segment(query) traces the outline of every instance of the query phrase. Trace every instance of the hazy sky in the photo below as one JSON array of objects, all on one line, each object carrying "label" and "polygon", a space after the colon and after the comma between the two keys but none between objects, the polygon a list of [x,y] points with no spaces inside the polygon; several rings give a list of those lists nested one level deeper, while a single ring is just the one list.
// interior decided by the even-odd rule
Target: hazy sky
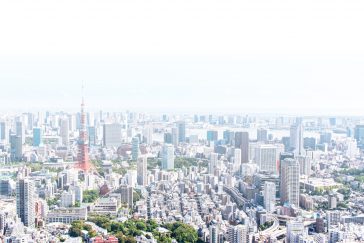
[{"label": "hazy sky", "polygon": [[82,79],[86,86],[85,92],[87,104],[90,109],[134,109],[150,111],[183,111],[260,112],[301,114],[364,114],[364,30],[364,2],[348,0],[336,1],[311,0],[305,1],[275,1],[193,0],[175,1],[171,0],[91,1],[68,0],[58,1],[24,1],[0,1],[0,110],[48,108],[67,109],[79,109]]}]

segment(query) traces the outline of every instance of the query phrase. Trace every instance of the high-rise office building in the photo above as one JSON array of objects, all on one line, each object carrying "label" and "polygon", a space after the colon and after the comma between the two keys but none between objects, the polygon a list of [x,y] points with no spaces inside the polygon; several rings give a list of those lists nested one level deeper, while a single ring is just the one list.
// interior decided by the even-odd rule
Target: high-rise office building
[{"label": "high-rise office building", "polygon": [[171,144],[172,144],[172,133],[166,132],[168,133],[164,133],[164,143]]},{"label": "high-rise office building", "polygon": [[137,169],[137,181],[138,185],[145,186],[147,186],[148,181],[147,174],[147,158],[146,156],[142,156],[138,158]]},{"label": "high-rise office building", "polygon": [[218,139],[218,131],[210,130],[208,131],[207,132],[207,141],[217,141]]},{"label": "high-rise office building", "polygon": [[97,144],[97,133],[96,128],[95,126],[92,126],[88,127],[88,133],[89,141],[89,145],[94,146]]},{"label": "high-rise office building", "polygon": [[16,207],[18,216],[24,224],[25,226],[30,227],[34,227],[35,225],[35,204],[34,195],[35,193],[34,182],[26,178],[22,178],[17,181],[16,188]]},{"label": "high-rise office building", "polygon": [[276,184],[273,182],[265,181],[264,186],[263,192],[264,200],[264,207],[266,210],[266,211],[271,213],[275,211],[276,199]]},{"label": "high-rise office building", "polygon": [[149,125],[147,125],[143,130],[143,142],[146,144],[151,145],[153,142],[153,127]]},{"label": "high-rise office building", "polygon": [[290,147],[291,151],[293,151],[295,155],[303,155],[304,149],[303,126],[300,120],[297,120],[295,124],[293,124],[290,128]]},{"label": "high-rise office building", "polygon": [[0,141],[5,141],[7,144],[9,141],[9,129],[6,122],[5,121],[1,121],[3,122],[0,122]]},{"label": "high-rise office building", "polygon": [[139,137],[133,137],[132,140],[132,159],[133,161],[137,161],[140,153],[139,142],[140,144]]},{"label": "high-rise office building", "polygon": [[358,145],[359,146],[357,147],[364,148],[364,125],[356,125],[354,131],[354,137],[356,140]]},{"label": "high-rise office building", "polygon": [[268,139],[268,131],[266,129],[260,128],[257,131],[257,141],[260,142],[266,142]]},{"label": "high-rise office building", "polygon": [[282,204],[288,203],[290,205],[294,205],[299,208],[299,203],[300,185],[299,181],[300,177],[300,172],[299,163],[297,160],[293,159],[284,159],[281,163],[280,187],[280,191],[281,201]]},{"label": "high-rise office building", "polygon": [[288,221],[286,224],[287,229],[286,242],[290,243],[303,242],[298,240],[299,236],[306,236],[307,234],[307,232],[305,232],[305,229],[303,221],[300,219],[293,219],[295,220]]},{"label": "high-rise office building", "polygon": [[241,157],[242,163],[248,163],[249,161],[249,133],[247,132],[236,132],[235,135],[235,148],[240,148],[241,150]]},{"label": "high-rise office building", "polygon": [[242,163],[240,162],[242,162],[241,159],[241,150],[239,148],[235,148],[234,151],[234,172],[235,172],[239,171]]},{"label": "high-rise office building", "polygon": [[162,149],[162,169],[165,170],[173,170],[174,168],[174,148],[173,146],[169,144],[165,144]]},{"label": "high-rise office building", "polygon": [[210,225],[209,228],[209,243],[219,243],[219,229],[217,225]]},{"label": "high-rise office building", "polygon": [[16,135],[20,137],[21,139],[22,144],[26,143],[25,142],[25,128],[23,122],[19,121],[17,122],[16,123]]},{"label": "high-rise office building", "polygon": [[172,140],[172,144],[175,146],[178,146],[179,142],[179,136],[178,129],[177,127],[173,127],[171,131]]},{"label": "high-rise office building", "polygon": [[248,228],[246,225],[240,224],[239,225],[233,226],[231,225],[228,230],[228,242],[231,243],[248,243]]},{"label": "high-rise office building", "polygon": [[218,165],[219,157],[218,153],[211,153],[210,156],[209,171],[210,174],[214,174],[216,169],[217,169]]},{"label": "high-rise office building", "polygon": [[106,147],[118,147],[121,145],[122,133],[122,125],[117,123],[113,123],[115,124],[104,124],[103,127],[103,145]]},{"label": "high-rise office building", "polygon": [[33,130],[33,146],[37,147],[41,145],[40,144],[42,143],[42,133],[41,128],[38,127],[34,127]]},{"label": "high-rise office building", "polygon": [[278,165],[279,157],[282,152],[284,152],[284,148],[283,145],[279,144],[273,145],[275,144],[258,144],[256,148],[255,149],[255,153],[254,160],[259,167],[259,171],[264,171],[272,173],[277,174],[279,173],[278,169]]},{"label": "high-rise office building", "polygon": [[21,161],[23,156],[23,148],[22,137],[17,135],[11,135],[10,138],[10,143],[11,157],[11,161],[16,162]]},{"label": "high-rise office building", "polygon": [[63,146],[68,146],[69,144],[69,122],[68,118],[64,117],[65,118],[60,119],[60,133],[61,141]]},{"label": "high-rise office building", "polygon": [[186,141],[186,126],[185,121],[179,121],[178,123],[177,121],[178,133],[178,142],[183,143]]},{"label": "high-rise office building", "polygon": [[121,201],[122,203],[127,204],[131,209],[133,206],[133,187],[126,185],[124,185],[120,187]]},{"label": "high-rise office building", "polygon": [[310,176],[311,174],[311,161],[310,157],[300,155],[302,156],[296,156],[297,161],[298,160],[300,167],[300,174],[303,175]]}]

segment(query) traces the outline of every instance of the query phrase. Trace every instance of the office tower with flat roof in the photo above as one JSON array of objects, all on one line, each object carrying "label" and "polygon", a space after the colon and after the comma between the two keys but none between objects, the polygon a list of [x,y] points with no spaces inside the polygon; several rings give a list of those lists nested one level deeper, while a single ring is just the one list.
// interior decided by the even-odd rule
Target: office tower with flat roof
[{"label": "office tower with flat roof", "polygon": [[241,162],[241,150],[239,148],[235,148],[234,151],[234,172],[235,172],[239,171],[242,163]]},{"label": "office tower with flat roof", "polygon": [[290,205],[294,205],[299,208],[299,203],[300,185],[299,181],[300,177],[300,169],[299,162],[295,159],[291,159],[287,158],[289,159],[284,159],[281,163],[280,187],[280,189],[281,203],[284,204],[288,203]]},{"label": "office tower with flat roof", "polygon": [[172,139],[172,143],[174,146],[178,146],[179,142],[179,138],[178,127],[172,127],[171,131]]},{"label": "office tower with flat roof", "polygon": [[10,157],[11,157],[11,161],[16,162],[18,162],[22,160],[23,154],[23,148],[22,137],[14,134],[10,136],[10,148],[11,152]]},{"label": "office tower with flat roof", "polygon": [[259,166],[259,170],[261,171],[265,171],[271,173],[277,174],[279,173],[278,168],[278,162],[280,154],[284,151],[283,145],[279,144],[275,145],[273,144],[258,144],[256,148],[255,149],[255,154],[254,159],[255,163]]},{"label": "office tower with flat roof", "polygon": [[311,161],[310,157],[306,156],[299,155],[301,156],[296,156],[297,161],[298,160],[300,167],[300,174],[303,175],[310,176],[311,174]]},{"label": "office tower with flat roof", "polygon": [[292,152],[294,152],[295,155],[302,155],[304,151],[304,147],[303,128],[302,122],[298,119],[295,124],[293,124],[290,128],[290,148]]},{"label": "office tower with flat roof", "polygon": [[36,127],[34,128],[33,129],[33,146],[38,147],[39,147],[42,142],[42,132],[41,128],[37,127]]},{"label": "office tower with flat roof", "polygon": [[34,200],[35,191],[34,182],[26,178],[21,178],[17,181],[16,186],[16,204],[17,214],[18,216],[24,224],[25,226],[30,227],[35,227],[35,198]]},{"label": "office tower with flat roof", "polygon": [[103,127],[103,145],[106,147],[118,147],[121,145],[122,133],[122,125],[118,123],[113,123],[115,124],[104,124]]},{"label": "office tower with flat roof", "polygon": [[218,131],[213,130],[209,130],[208,132],[207,130],[207,141],[217,141],[218,139]]},{"label": "office tower with flat roof", "polygon": [[61,142],[63,146],[68,146],[69,144],[69,121],[67,117],[65,117],[60,119],[60,132]]},{"label": "office tower with flat roof", "polygon": [[180,143],[184,143],[186,140],[186,125],[185,121],[179,121],[178,123],[177,121],[178,135],[178,142]]},{"label": "office tower with flat roof", "polygon": [[143,130],[143,143],[150,145],[153,143],[153,127],[151,125],[147,125]]},{"label": "office tower with flat roof", "polygon": [[88,128],[89,145],[91,146],[95,146],[97,143],[97,134],[96,127],[94,126],[91,126],[89,127]]},{"label": "office tower with flat roof", "polygon": [[260,142],[266,142],[268,139],[268,132],[267,130],[263,128],[259,128],[258,130],[257,128],[257,141]]},{"label": "office tower with flat roof", "polygon": [[121,202],[128,205],[128,207],[132,208],[133,206],[133,187],[127,185],[123,185],[120,187],[121,201]]},{"label": "office tower with flat roof", "polygon": [[266,211],[271,213],[275,211],[276,201],[276,184],[273,182],[265,181],[264,186],[263,192],[264,200],[264,207],[266,210]]},{"label": "office tower with flat roof", "polygon": [[140,143],[139,137],[133,137],[132,140],[132,159],[133,161],[137,161],[140,153],[139,143]]},{"label": "office tower with flat roof", "polygon": [[21,139],[22,144],[26,143],[25,142],[25,128],[23,122],[19,121],[17,122],[16,123],[16,135],[20,137]]},{"label": "office tower with flat roof", "polygon": [[2,141],[6,143],[6,145],[9,141],[9,129],[6,122],[5,121],[1,121],[3,122],[0,122],[0,141]]},{"label": "office tower with flat roof", "polygon": [[162,169],[165,170],[173,170],[174,168],[174,148],[173,146],[169,144],[165,144],[162,148]]},{"label": "office tower with flat roof", "polygon": [[241,157],[242,163],[248,163],[249,161],[249,133],[247,132],[236,132],[235,135],[235,148],[240,148],[241,150]]},{"label": "office tower with flat roof", "polygon": [[137,169],[137,181],[138,185],[143,186],[147,186],[147,158],[146,156],[142,156],[138,158]]}]

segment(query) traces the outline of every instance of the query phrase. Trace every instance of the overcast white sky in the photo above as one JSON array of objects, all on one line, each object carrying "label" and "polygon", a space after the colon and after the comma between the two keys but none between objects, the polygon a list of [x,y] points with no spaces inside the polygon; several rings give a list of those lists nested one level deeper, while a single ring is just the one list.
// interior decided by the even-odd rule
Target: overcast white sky
[{"label": "overcast white sky", "polygon": [[23,110],[41,108],[78,109],[81,83],[85,80],[87,105],[91,109],[135,109],[149,111],[222,111],[259,112],[302,114],[364,114],[364,30],[364,1],[344,0],[273,1],[197,0],[175,1],[171,0],[89,1],[72,0],[54,1],[0,1],[0,110],[19,109]]}]

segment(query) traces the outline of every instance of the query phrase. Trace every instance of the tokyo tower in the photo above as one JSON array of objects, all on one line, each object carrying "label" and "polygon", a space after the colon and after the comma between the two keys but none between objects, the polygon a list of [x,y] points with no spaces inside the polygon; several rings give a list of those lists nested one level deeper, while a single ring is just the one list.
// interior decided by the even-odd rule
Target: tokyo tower
[{"label": "tokyo tower", "polygon": [[84,172],[89,172],[90,168],[91,170],[91,165],[89,160],[88,145],[87,137],[86,122],[85,106],[84,101],[84,96],[82,95],[81,111],[80,124],[79,136],[78,143],[78,165],[77,167]]}]

